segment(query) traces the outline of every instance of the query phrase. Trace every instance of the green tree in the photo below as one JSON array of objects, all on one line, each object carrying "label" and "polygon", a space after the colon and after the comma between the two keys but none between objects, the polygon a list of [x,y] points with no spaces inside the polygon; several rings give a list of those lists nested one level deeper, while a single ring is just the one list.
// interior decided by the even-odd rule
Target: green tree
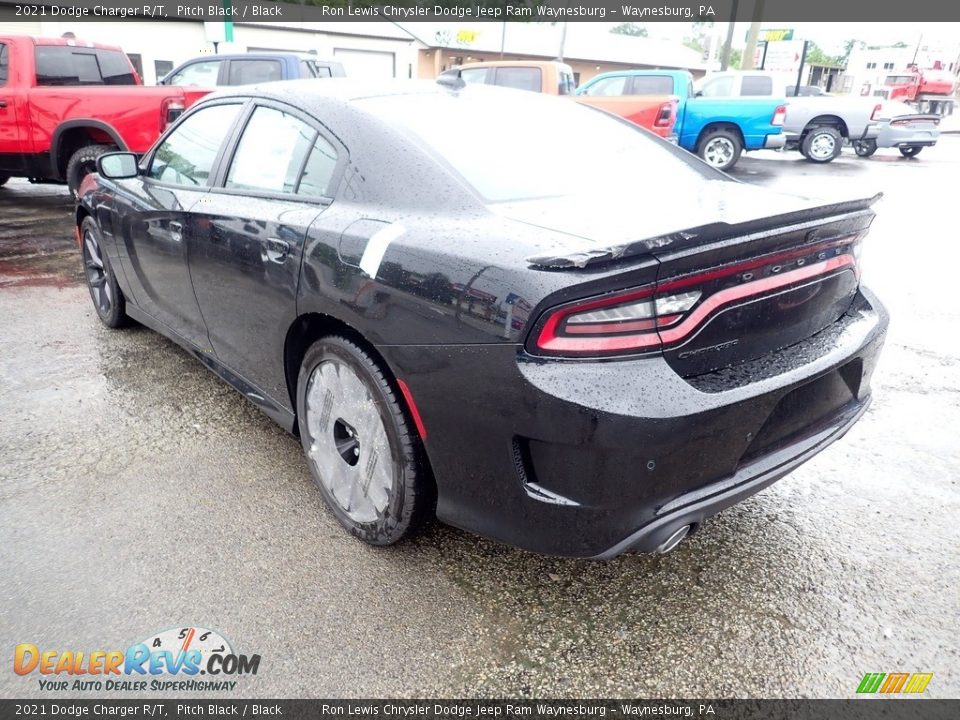
[{"label": "green tree", "polygon": [[638,37],[648,37],[648,32],[645,26],[636,23],[626,22],[613,27],[610,31],[612,33]]},{"label": "green tree", "polygon": [[742,50],[737,48],[731,48],[729,68],[734,69],[740,69],[742,61]]}]

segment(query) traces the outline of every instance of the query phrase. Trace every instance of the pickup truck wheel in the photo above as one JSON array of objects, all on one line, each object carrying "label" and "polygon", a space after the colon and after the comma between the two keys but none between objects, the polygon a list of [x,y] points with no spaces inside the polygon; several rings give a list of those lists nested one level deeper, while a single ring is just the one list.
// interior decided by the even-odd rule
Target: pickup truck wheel
[{"label": "pickup truck wheel", "polygon": [[76,196],[82,181],[86,175],[96,171],[96,162],[98,157],[103,154],[115,150],[111,145],[88,145],[79,149],[71,156],[66,168],[66,178],[69,189],[72,195]]},{"label": "pickup truck wheel", "polygon": [[801,144],[801,152],[807,160],[817,163],[827,163],[839,156],[842,150],[843,138],[835,128],[828,126],[821,126],[813,129],[807,133]]},{"label": "pickup truck wheel", "polygon": [[0,187],[1,187],[7,183],[10,178],[9,176],[1,175],[0,176]]},{"label": "pickup truck wheel", "polygon": [[857,156],[862,157],[871,157],[877,150],[877,145],[876,140],[857,140],[852,143]]},{"label": "pickup truck wheel", "polygon": [[116,328],[126,325],[128,317],[125,311],[125,300],[100,241],[101,237],[95,220],[87,216],[81,226],[81,248],[85,274],[89,291],[98,317],[107,327]]},{"label": "pickup truck wheel", "polygon": [[725,171],[733,167],[739,159],[743,149],[739,138],[736,133],[725,129],[717,129],[707,133],[698,144],[698,155],[710,165],[720,170]]},{"label": "pickup truck wheel", "polygon": [[909,158],[915,157],[916,155],[920,153],[924,146],[909,146],[899,148],[900,152],[904,157]]}]

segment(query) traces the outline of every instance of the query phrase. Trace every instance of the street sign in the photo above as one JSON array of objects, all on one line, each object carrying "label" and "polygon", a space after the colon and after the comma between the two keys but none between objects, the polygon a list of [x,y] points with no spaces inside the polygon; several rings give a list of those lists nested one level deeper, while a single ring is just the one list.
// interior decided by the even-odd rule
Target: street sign
[{"label": "street sign", "polygon": [[795,73],[799,70],[803,55],[804,41],[800,40],[791,40],[789,41],[775,41],[767,43],[765,56],[763,60],[763,69],[772,72],[786,72]]}]

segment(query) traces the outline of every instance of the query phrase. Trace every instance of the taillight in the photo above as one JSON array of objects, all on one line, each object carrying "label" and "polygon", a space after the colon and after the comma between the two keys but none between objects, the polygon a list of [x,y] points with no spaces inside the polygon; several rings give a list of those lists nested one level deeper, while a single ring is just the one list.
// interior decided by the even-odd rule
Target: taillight
[{"label": "taillight", "polygon": [[785,122],[787,109],[786,105],[779,105],[775,110],[773,116],[771,120],[771,125],[776,126],[783,126]]},{"label": "taillight", "polygon": [[168,98],[161,103],[160,132],[164,132],[185,110],[185,105],[180,99],[174,98]]},{"label": "taillight", "polygon": [[548,311],[535,326],[528,348],[535,354],[574,357],[599,357],[648,353],[684,342],[697,332],[712,317],[729,306],[739,304],[749,299],[782,291],[788,287],[851,269],[859,276],[858,266],[864,232],[806,247],[755,258],[681,276],[657,284],[615,292],[566,304]]},{"label": "taillight", "polygon": [[882,111],[882,104],[876,104],[871,114],[870,119],[875,121],[881,119],[880,115]]},{"label": "taillight", "polygon": [[673,109],[674,105],[673,102],[665,102],[660,106],[655,123],[655,127],[670,127],[673,120]]}]

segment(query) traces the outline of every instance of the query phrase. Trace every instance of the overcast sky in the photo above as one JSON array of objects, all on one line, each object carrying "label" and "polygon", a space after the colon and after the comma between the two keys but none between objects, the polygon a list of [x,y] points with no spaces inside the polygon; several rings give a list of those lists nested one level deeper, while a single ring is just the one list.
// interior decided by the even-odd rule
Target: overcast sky
[{"label": "overcast sky", "polygon": [[[923,45],[929,44],[946,48],[955,47],[960,53],[960,23],[774,23],[763,26],[773,28],[794,28],[796,39],[813,40],[830,55],[842,53],[844,41],[853,38],[864,41],[869,45],[889,45],[902,41],[914,47],[923,35]],[[649,36],[680,40],[690,32],[691,23],[667,23],[655,22],[646,24]],[[743,47],[749,23],[737,23],[734,35],[734,47]],[[598,26],[603,25],[608,29],[617,23],[580,23],[576,31],[603,32]],[[727,23],[716,23],[718,34],[725,36]]]}]

